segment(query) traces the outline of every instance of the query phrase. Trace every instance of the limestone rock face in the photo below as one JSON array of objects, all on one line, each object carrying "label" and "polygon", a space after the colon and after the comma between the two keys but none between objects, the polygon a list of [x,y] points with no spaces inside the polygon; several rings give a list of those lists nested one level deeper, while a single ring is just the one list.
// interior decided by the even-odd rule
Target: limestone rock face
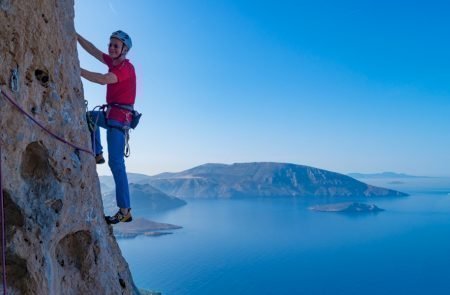
[{"label": "limestone rock face", "polygon": [[[103,208],[95,162],[92,155],[74,148],[57,140],[45,132],[22,114],[0,94],[0,138],[2,167],[1,167],[6,216],[6,266],[8,294],[138,294],[126,262],[122,256],[111,229],[103,220]],[[12,90],[8,94],[27,112],[50,130],[69,142],[89,150],[90,138],[84,117],[85,109],[74,26],[74,0],[0,0],[0,88]]]}]

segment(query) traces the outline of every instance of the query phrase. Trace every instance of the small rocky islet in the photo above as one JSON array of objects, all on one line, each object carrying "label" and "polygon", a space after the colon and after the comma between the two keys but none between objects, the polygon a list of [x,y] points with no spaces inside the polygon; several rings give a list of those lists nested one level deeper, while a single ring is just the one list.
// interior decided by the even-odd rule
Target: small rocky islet
[{"label": "small rocky islet", "polygon": [[154,222],[144,218],[138,218],[129,223],[120,223],[113,226],[114,235],[119,239],[128,238],[134,238],[140,235],[150,236],[154,237],[163,235],[172,234],[169,230],[179,229],[183,227],[180,226],[163,223]]},{"label": "small rocky islet", "polygon": [[309,207],[308,209],[313,211],[324,212],[332,212],[353,213],[375,213],[380,212],[385,210],[380,208],[373,204],[369,204],[356,202],[340,202],[342,203],[337,203],[322,205],[318,205]]}]

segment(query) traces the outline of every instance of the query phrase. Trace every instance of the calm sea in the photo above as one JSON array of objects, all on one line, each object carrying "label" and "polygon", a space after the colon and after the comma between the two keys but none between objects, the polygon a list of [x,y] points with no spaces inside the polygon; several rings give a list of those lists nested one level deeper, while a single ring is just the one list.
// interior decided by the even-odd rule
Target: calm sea
[{"label": "calm sea", "polygon": [[[274,199],[189,201],[187,206],[165,213],[146,217],[156,221],[180,225],[184,227],[170,235],[155,237],[139,237],[128,240],[119,240],[119,245],[130,266],[137,287],[158,291],[165,295],[180,294],[210,295],[231,294],[428,294],[450,294],[450,183],[424,179],[385,183],[380,179],[377,184],[408,192],[412,196],[399,198],[363,199],[366,203],[373,203],[387,211],[360,216],[331,213],[312,212],[307,209],[311,205],[336,202],[336,199]],[[135,209],[135,215],[145,215],[145,210]]]}]

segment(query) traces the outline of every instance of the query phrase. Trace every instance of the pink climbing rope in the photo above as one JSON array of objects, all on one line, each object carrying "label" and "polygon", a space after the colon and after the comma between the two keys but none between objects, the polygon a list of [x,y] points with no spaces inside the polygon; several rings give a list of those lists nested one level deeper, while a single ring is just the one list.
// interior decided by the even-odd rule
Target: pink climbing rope
[{"label": "pink climbing rope", "polygon": [[[2,179],[2,169],[1,162],[2,158],[1,151],[1,144],[0,147],[0,217],[2,225],[1,231],[2,255],[3,293],[5,295],[7,294],[6,279],[6,246],[5,227],[4,204],[3,192]],[[63,138],[57,135],[48,129],[40,123],[30,115],[22,108],[8,95],[0,89],[0,93],[23,114],[30,119],[37,125],[42,129],[55,138],[60,141],[76,149],[87,153],[93,156],[95,156],[93,152],[87,149],[78,146],[67,141]]]},{"label": "pink climbing rope", "polygon": [[56,138],[58,140],[76,149],[87,153],[93,156],[95,156],[93,152],[92,151],[78,146],[67,141],[63,138],[54,133],[48,129],[40,123],[30,115],[22,108],[10,97],[3,91],[0,91],[1,94],[22,113],[31,120],[42,129],[52,136]]}]

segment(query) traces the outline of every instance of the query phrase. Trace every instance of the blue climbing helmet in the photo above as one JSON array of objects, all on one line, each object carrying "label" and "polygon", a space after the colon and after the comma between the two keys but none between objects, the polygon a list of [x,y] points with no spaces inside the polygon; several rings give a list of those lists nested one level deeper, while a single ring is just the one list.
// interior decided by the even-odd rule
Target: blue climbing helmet
[{"label": "blue climbing helmet", "polygon": [[115,38],[120,40],[127,46],[128,50],[130,50],[132,46],[132,41],[128,34],[120,30],[119,30],[112,33],[110,38]]}]

